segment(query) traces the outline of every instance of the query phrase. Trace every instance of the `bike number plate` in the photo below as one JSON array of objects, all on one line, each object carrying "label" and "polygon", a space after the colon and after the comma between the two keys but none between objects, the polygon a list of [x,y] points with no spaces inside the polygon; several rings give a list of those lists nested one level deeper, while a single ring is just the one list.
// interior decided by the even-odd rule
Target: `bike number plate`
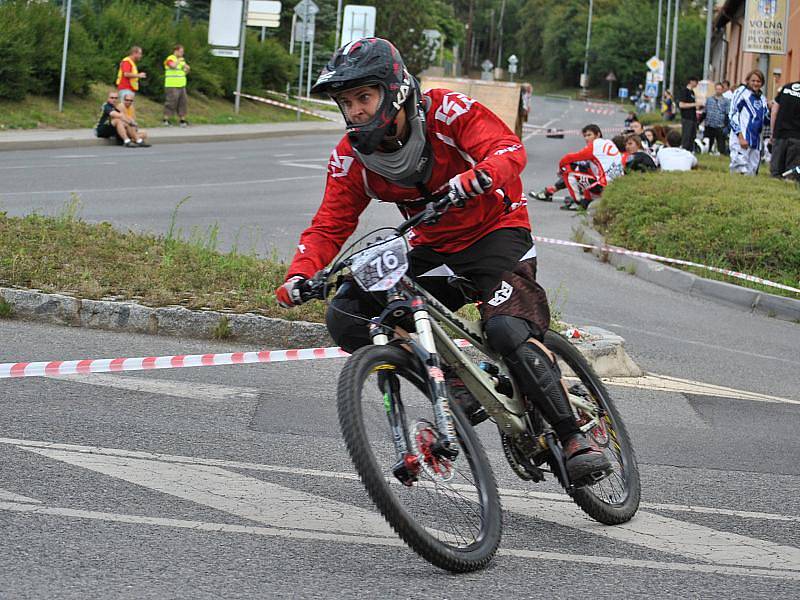
[{"label": "bike number plate", "polygon": [[407,250],[405,241],[401,236],[390,240],[373,245],[352,256],[351,271],[354,278],[362,289],[372,292],[385,291],[394,287],[408,270]]}]

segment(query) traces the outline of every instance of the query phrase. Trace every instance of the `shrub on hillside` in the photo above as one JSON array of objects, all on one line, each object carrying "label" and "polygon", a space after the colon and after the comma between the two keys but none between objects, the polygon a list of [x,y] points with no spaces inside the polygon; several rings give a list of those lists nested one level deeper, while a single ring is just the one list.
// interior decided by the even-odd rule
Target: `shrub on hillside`
[{"label": "shrub on hillside", "polygon": [[0,98],[15,100],[24,99],[33,68],[33,48],[28,37],[28,31],[27,22],[24,15],[25,7],[21,2],[9,2],[0,5],[0,60]]}]

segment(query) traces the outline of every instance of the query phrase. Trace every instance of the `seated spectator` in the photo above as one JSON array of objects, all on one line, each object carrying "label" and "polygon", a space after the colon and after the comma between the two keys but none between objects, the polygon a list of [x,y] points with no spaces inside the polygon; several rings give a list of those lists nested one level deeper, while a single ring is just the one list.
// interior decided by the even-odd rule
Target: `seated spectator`
[{"label": "seated spectator", "polygon": [[136,138],[136,133],[129,121],[117,105],[119,97],[117,90],[109,91],[106,103],[102,107],[102,113],[95,129],[96,136],[99,138],[114,138],[120,143],[129,148],[134,148],[138,146],[131,138]]},{"label": "seated spectator", "polygon": [[650,171],[657,170],[658,167],[652,156],[644,149],[640,137],[635,134],[629,134],[625,139],[625,150],[622,156],[623,165],[626,172],[635,171]]},{"label": "seated spectator", "polygon": [[122,97],[122,112],[127,121],[131,126],[135,136],[136,142],[139,147],[150,147],[150,145],[147,141],[148,134],[146,130],[139,128],[136,118],[136,112],[134,104],[135,96],[134,94],[127,94]]},{"label": "seated spectator", "polygon": [[672,129],[667,135],[667,145],[659,151],[658,158],[660,165],[662,171],[688,171],[697,167],[697,160],[693,153],[686,150],[681,147],[682,137],[681,132]]},{"label": "seated spectator", "polygon": [[624,121],[624,126],[625,128],[629,128],[632,122],[638,120],[636,113],[632,111],[630,111],[626,117]]},{"label": "seated spectator", "polygon": [[655,130],[652,128],[647,128],[644,132],[644,136],[647,140],[646,146],[651,156],[656,157],[659,151],[663,147],[663,143],[658,137]]}]

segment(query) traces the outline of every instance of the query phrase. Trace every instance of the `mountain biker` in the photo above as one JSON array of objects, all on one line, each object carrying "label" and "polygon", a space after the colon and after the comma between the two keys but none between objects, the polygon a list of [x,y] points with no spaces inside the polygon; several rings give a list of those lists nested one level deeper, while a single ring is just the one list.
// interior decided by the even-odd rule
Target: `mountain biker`
[{"label": "mountain biker", "polygon": [[619,150],[613,142],[603,138],[600,128],[594,124],[588,124],[581,129],[586,145],[582,150],[564,155],[559,162],[559,178],[554,185],[546,187],[542,192],[529,192],[530,197],[551,202],[553,194],[559,189],[568,189],[571,199],[564,208],[574,211],[579,205],[584,207],[602,194],[602,189],[611,181],[624,173],[621,154]]},{"label": "mountain biker", "polygon": [[[346,121],[346,134],[332,152],[323,200],[309,227],[302,234],[284,284],[275,291],[279,304],[285,307],[300,304],[302,283],[330,262],[356,227],[360,215],[372,198],[395,203],[404,215],[415,215],[429,202],[452,191],[469,200],[463,208],[451,208],[437,223],[412,229],[409,274],[452,311],[468,302],[463,291],[450,284],[452,275],[468,279],[475,288],[488,344],[502,356],[530,402],[536,403],[562,441],[569,475],[576,485],[586,485],[592,472],[611,470],[607,457],[578,430],[557,365],[542,341],[550,320],[545,290],[535,281],[536,259],[520,176],[527,159],[521,140],[491,111],[463,94],[444,89],[435,89],[422,93],[416,79],[409,74],[396,47],[381,38],[366,38],[352,42],[335,51],[311,91],[328,94],[336,101]],[[370,343],[367,321],[382,310],[379,300],[350,281],[344,281],[331,302],[325,320],[335,342],[349,352]],[[452,397],[472,418],[480,405],[451,371],[446,379]]]}]

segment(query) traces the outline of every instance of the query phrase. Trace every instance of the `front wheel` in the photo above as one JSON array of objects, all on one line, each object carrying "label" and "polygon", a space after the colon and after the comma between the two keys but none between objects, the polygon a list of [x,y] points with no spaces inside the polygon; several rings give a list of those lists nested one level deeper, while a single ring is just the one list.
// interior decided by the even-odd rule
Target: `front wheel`
[{"label": "front wheel", "polygon": [[[633,447],[622,419],[607,389],[581,353],[565,337],[549,330],[544,337],[545,346],[572,370],[577,381],[568,379],[569,392],[596,405],[604,413],[598,424],[586,433],[606,455],[612,465],[613,471],[609,476],[592,485],[576,489],[572,496],[575,503],[590,516],[601,523],[612,525],[628,522],[638,510],[641,490],[637,463]],[[591,416],[577,410],[576,418],[579,425],[590,422]]]},{"label": "front wheel", "polygon": [[[338,415],[344,439],[355,467],[372,500],[390,525],[411,548],[434,565],[453,572],[469,572],[485,567],[494,555],[500,542],[502,514],[496,482],[481,443],[464,415],[458,410],[454,411],[458,456],[449,458],[431,453],[432,443],[437,435],[431,400],[424,391],[427,382],[415,368],[415,358],[403,349],[392,346],[367,346],[355,352],[343,368],[338,383]],[[398,456],[390,420],[401,426],[408,449],[404,478],[397,477],[397,466],[404,458]]]}]

